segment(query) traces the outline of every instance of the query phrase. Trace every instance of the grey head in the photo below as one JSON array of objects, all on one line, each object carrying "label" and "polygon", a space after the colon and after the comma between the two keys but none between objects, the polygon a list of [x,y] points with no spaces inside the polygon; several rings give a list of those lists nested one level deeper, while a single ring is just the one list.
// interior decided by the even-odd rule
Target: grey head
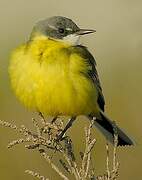
[{"label": "grey head", "polygon": [[32,38],[36,33],[52,38],[57,39],[61,39],[61,40],[71,35],[78,36],[85,34],[87,34],[95,32],[95,30],[84,29],[80,29],[71,19],[65,17],[59,16],[54,16],[49,18],[48,18],[44,20],[38,22],[34,27],[32,33]]}]

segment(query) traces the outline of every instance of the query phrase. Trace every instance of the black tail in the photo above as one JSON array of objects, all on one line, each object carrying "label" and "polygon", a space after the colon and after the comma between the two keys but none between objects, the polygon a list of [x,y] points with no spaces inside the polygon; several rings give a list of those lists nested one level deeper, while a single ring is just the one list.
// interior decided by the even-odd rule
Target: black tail
[{"label": "black tail", "polygon": [[114,130],[115,132],[115,128],[118,135],[118,147],[119,145],[121,146],[130,145],[134,145],[134,143],[131,138],[127,136],[129,135],[127,135],[112,121],[107,118],[104,114],[105,113],[100,112],[100,118],[97,118],[95,121],[95,125],[103,134],[111,143],[114,143],[114,132],[115,134]]}]

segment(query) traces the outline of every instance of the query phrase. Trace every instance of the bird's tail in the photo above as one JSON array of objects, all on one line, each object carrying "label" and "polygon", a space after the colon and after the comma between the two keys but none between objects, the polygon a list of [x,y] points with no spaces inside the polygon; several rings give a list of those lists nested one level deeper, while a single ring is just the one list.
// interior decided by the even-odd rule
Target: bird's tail
[{"label": "bird's tail", "polygon": [[100,116],[98,119],[97,117],[94,123],[95,125],[102,133],[111,143],[114,143],[114,136],[115,130],[116,130],[118,137],[118,147],[119,145],[121,146],[130,145],[134,145],[134,143],[130,137],[127,137],[129,136],[125,134],[124,131],[121,130],[114,122],[107,118],[105,114],[102,112],[100,112]]}]

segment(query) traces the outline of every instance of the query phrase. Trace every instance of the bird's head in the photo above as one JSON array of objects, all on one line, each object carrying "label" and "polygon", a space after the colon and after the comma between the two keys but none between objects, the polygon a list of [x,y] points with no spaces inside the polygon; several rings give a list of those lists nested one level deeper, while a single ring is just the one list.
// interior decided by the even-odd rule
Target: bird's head
[{"label": "bird's head", "polygon": [[78,44],[80,36],[83,35],[96,32],[95,30],[87,29],[82,29],[77,26],[71,19],[65,17],[59,16],[55,16],[48,18],[44,20],[40,21],[35,25],[31,34],[31,39],[32,39],[39,35],[46,36],[44,37],[50,38],[55,40],[60,41],[66,42],[71,44],[74,45]]}]

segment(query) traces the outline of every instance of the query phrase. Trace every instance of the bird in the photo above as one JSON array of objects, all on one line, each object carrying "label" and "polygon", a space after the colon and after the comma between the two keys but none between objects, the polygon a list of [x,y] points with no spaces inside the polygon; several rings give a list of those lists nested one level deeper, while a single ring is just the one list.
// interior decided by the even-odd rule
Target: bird
[{"label": "bird", "polygon": [[[90,120],[94,118],[94,124],[110,142],[114,143],[114,137],[115,131],[117,131],[118,137],[118,145],[133,145],[134,143],[130,137],[110,119],[105,115],[105,101],[98,73],[96,67],[96,62],[94,56],[89,52],[88,48],[80,43],[80,37],[87,34],[95,33],[96,31],[92,29],[82,29],[74,22],[69,18],[61,16],[53,16],[40,21],[35,24],[28,40],[24,43],[12,51],[9,66],[9,74],[12,88],[15,94],[18,98],[28,109],[42,113],[45,116],[51,116],[55,117],[60,116],[70,116],[72,122],[80,115],[84,115]],[[67,124],[65,131],[69,128],[69,125]]]}]

